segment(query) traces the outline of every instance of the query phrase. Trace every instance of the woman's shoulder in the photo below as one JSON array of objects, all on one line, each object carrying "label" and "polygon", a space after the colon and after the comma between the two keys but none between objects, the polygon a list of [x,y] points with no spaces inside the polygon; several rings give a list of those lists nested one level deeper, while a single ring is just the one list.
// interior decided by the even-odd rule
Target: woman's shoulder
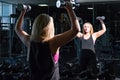
[{"label": "woman's shoulder", "polygon": [[48,41],[30,41],[30,44],[33,45],[42,45],[49,44]]},{"label": "woman's shoulder", "polygon": [[83,37],[83,33],[79,32],[78,31],[77,37],[79,38]]}]

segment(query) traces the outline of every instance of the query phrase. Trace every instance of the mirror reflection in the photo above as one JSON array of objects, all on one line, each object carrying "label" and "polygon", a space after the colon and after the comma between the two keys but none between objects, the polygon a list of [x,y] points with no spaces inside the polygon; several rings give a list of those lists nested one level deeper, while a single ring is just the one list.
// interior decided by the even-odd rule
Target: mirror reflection
[{"label": "mirror reflection", "polygon": [[[64,45],[61,46],[59,52],[59,59],[58,63],[59,68],[60,78],[59,80],[87,80],[91,79],[100,80],[119,80],[120,78],[120,35],[120,5],[120,1],[115,1],[117,2],[101,2],[79,3],[79,6],[74,6],[73,10],[75,13],[79,23],[81,31],[79,37],[76,35],[74,38]],[[18,9],[17,5],[19,4],[13,4],[5,2],[0,1],[0,80],[29,80],[30,74],[27,58],[28,49],[27,48],[22,42],[19,37],[16,33],[15,31],[15,27],[22,9],[26,6],[21,5]],[[22,29],[28,33],[28,34],[32,34],[33,24],[35,19],[38,15],[43,13],[48,14],[53,18],[55,30],[55,35],[57,35],[65,32],[71,29],[71,25],[73,25],[71,21],[68,13],[65,8],[62,7],[58,8],[56,6],[46,5],[43,6],[34,4],[26,4],[30,7],[31,7],[29,11],[25,14],[22,26]],[[94,33],[89,35],[90,36],[86,37],[87,29],[85,33],[85,23],[86,23],[90,22],[93,27]],[[82,38],[90,39],[88,38],[92,36],[93,44],[85,41],[85,40],[82,42]],[[92,50],[92,54],[95,53],[94,55],[91,55],[91,51],[85,51],[84,53],[83,49],[90,49]],[[93,67],[95,63],[96,65],[96,69],[96,73],[91,72],[95,70]],[[79,70],[83,67],[86,68],[81,71]],[[87,54],[85,55],[81,55],[82,53]],[[91,47],[91,44],[94,46],[95,47]],[[84,42],[85,46],[83,43]]]}]

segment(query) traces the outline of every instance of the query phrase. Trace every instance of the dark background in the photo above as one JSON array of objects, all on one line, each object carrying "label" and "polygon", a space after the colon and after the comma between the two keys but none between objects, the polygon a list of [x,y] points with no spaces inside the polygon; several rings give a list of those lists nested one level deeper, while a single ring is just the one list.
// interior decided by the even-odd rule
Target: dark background
[{"label": "dark background", "polygon": [[[117,77],[120,77],[120,54],[120,2],[115,2],[111,3],[81,3],[80,6],[75,8],[74,10],[77,16],[78,17],[82,19],[78,22],[80,22],[81,28],[82,28],[83,23],[88,21],[92,23],[94,28],[94,31],[97,31],[101,29],[100,21],[96,20],[97,15],[98,16],[105,16],[106,19],[104,21],[106,25],[107,29],[106,33],[97,40],[96,43],[95,47],[97,56],[99,60],[99,63],[102,63],[102,67],[99,68],[101,69],[105,65],[108,63],[114,63],[115,67],[115,73]],[[15,23],[11,23],[13,24],[10,24],[10,30],[2,30],[2,26],[0,26],[0,56],[1,64],[8,63],[10,63],[7,65],[18,65],[18,66],[22,63],[24,63],[24,67],[26,67],[27,64],[26,59],[27,49],[19,39],[14,31]],[[65,9],[61,8],[59,9],[55,7],[57,6],[52,6],[42,7],[35,5],[31,4],[32,10],[28,12],[25,16],[24,25],[24,30],[30,34],[31,33],[32,25],[33,22],[36,16],[42,13],[46,13],[52,16],[54,19],[56,33],[54,34],[58,34],[59,31],[62,32],[64,32],[59,30],[65,28],[63,27],[59,27],[58,29],[59,24],[60,14],[63,13],[65,14],[65,22],[69,23],[66,25],[68,25],[66,29],[68,29],[70,28],[70,24],[68,16],[66,13]],[[80,53],[80,44],[79,39],[76,38],[74,39],[64,46],[61,47],[60,54],[60,61],[59,59],[60,65],[60,70],[61,72],[65,70],[65,66],[67,62],[74,63],[76,62],[77,55]],[[18,8],[15,8],[15,14],[11,14],[10,17],[15,19],[16,21],[18,17],[18,16],[20,13],[21,12],[16,9]],[[88,7],[92,7],[93,8],[92,10],[88,10]],[[11,34],[9,34],[10,31],[14,32]],[[12,43],[10,48],[10,43]],[[9,51],[10,49],[11,47],[11,51]],[[6,72],[6,69],[5,71],[2,72]],[[1,22],[0,24],[2,24]],[[9,70],[8,68],[7,70]],[[20,72],[19,70],[18,72]]]}]

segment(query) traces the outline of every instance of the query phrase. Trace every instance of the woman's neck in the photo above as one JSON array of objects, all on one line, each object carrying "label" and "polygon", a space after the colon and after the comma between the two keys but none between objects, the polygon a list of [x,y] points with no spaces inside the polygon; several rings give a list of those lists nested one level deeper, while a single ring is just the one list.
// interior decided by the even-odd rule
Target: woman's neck
[{"label": "woman's neck", "polygon": [[83,35],[91,35],[89,34],[91,33],[87,32]]},{"label": "woman's neck", "polygon": [[89,33],[85,33],[87,34],[84,34],[83,38],[84,36],[84,39],[89,39],[91,34]]}]

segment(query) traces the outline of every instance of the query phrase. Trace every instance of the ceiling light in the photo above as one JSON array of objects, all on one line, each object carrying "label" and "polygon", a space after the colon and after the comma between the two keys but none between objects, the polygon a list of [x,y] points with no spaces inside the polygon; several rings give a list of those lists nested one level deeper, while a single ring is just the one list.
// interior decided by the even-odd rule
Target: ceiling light
[{"label": "ceiling light", "polygon": [[88,7],[89,10],[93,10],[93,7]]},{"label": "ceiling light", "polygon": [[38,6],[49,6],[46,4],[38,4]]}]

